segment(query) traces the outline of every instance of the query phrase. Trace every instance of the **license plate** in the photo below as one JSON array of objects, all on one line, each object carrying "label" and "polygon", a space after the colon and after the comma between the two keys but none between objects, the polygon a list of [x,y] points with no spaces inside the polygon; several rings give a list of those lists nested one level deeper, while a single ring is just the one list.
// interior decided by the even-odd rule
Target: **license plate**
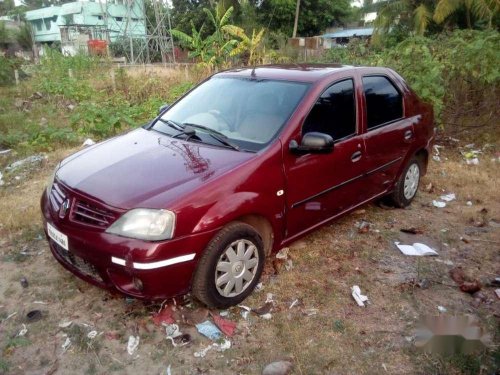
[{"label": "license plate", "polygon": [[48,236],[55,242],[66,250],[68,250],[68,239],[67,235],[64,234],[51,225],[51,224],[47,223],[47,228]]}]

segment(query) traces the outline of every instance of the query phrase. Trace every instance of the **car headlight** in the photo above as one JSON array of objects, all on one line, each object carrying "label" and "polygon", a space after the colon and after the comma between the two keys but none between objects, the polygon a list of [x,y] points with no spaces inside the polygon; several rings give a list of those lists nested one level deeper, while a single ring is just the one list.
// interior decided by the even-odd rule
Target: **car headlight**
[{"label": "car headlight", "polygon": [[56,174],[60,166],[60,163],[58,163],[54,169],[54,170],[47,180],[47,184],[46,188],[47,196],[49,196],[52,189],[53,184],[56,176]]},{"label": "car headlight", "polygon": [[175,214],[171,211],[160,209],[151,209],[140,208],[134,209],[127,212],[111,225],[105,232],[122,236],[146,240],[154,241],[170,239],[173,237],[175,224]]}]

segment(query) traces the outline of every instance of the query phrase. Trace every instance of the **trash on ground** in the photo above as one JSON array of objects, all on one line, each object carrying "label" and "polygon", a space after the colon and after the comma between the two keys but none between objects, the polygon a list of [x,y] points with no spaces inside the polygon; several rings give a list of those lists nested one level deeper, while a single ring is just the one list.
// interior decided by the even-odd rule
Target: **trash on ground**
[{"label": "trash on ground", "polygon": [[25,324],[22,324],[22,328],[17,335],[19,337],[23,337],[21,336],[27,335],[25,334],[29,331],[28,330]]},{"label": "trash on ground", "polygon": [[468,206],[472,206],[473,205],[472,201],[467,201],[466,204]]},{"label": "trash on ground", "polygon": [[242,305],[238,305],[243,311],[240,313],[243,318],[243,319],[247,320],[249,316],[249,315],[252,310],[250,307]]},{"label": "trash on ground", "polygon": [[413,256],[437,256],[438,254],[435,250],[424,244],[420,243],[415,243],[412,245],[402,245],[398,242],[395,242],[395,244],[398,248],[404,255]]},{"label": "trash on ground", "polygon": [[456,199],[456,195],[453,193],[448,193],[450,194],[441,195],[440,198],[443,201],[450,202]]},{"label": "trash on ground", "polygon": [[496,277],[490,281],[490,286],[500,286],[500,277]]},{"label": "trash on ground", "polygon": [[290,374],[293,368],[293,364],[291,362],[287,361],[277,361],[269,364],[263,369],[262,375],[286,375]]},{"label": "trash on ground", "polygon": [[173,311],[170,305],[165,306],[161,311],[154,315],[153,316],[153,321],[155,325],[159,326],[165,323],[166,324],[171,324],[175,323],[175,321],[173,317]]},{"label": "trash on ground", "polygon": [[94,330],[90,331],[87,335],[87,338],[92,339],[94,339],[98,334],[98,332]]},{"label": "trash on ground", "polygon": [[295,306],[299,304],[299,299],[296,299],[290,304],[289,309],[291,309]]},{"label": "trash on ground", "polygon": [[58,327],[59,326],[61,328],[66,328],[72,325],[73,322],[71,321],[66,321],[68,322],[63,322],[59,323]]},{"label": "trash on ground", "polygon": [[448,311],[447,310],[446,308],[442,306],[439,306],[437,307],[439,311],[439,312],[443,313]]},{"label": "trash on ground", "polygon": [[362,220],[360,221],[355,223],[355,227],[358,228],[358,233],[368,233],[370,229],[371,223],[368,222],[364,220]]},{"label": "trash on ground", "polygon": [[306,316],[310,316],[317,315],[319,311],[319,309],[315,308],[311,308],[303,310],[303,312]]},{"label": "trash on ground", "polygon": [[432,203],[433,206],[438,208],[442,208],[446,207],[446,203],[441,201],[433,200]]},{"label": "trash on ground", "polygon": [[425,186],[424,190],[429,193],[432,193],[434,189],[434,187],[432,183],[431,182]]},{"label": "trash on ground", "polygon": [[272,314],[270,313],[266,313],[261,315],[260,314],[260,318],[265,319],[263,320],[268,320],[272,319]]},{"label": "trash on ground", "polygon": [[194,353],[194,356],[198,358],[204,358],[206,356],[207,352],[213,348],[211,344],[203,349]]},{"label": "trash on ground", "polygon": [[198,332],[213,341],[217,341],[218,340],[222,337],[222,333],[219,329],[215,324],[208,320],[204,322],[196,325]]},{"label": "trash on ground", "polygon": [[62,345],[63,352],[66,352],[68,350],[72,343],[71,342],[70,338],[68,337],[67,336],[65,341]]},{"label": "trash on ground", "polygon": [[461,291],[466,293],[473,294],[479,291],[482,287],[481,281],[471,279],[468,275],[466,275],[462,268],[459,266],[449,270],[449,274],[453,281],[455,281],[459,286]]},{"label": "trash on ground", "polygon": [[460,240],[465,243],[467,243],[467,244],[471,242],[471,238],[469,236],[465,235],[461,236],[460,235]]},{"label": "trash on ground", "polygon": [[489,300],[485,294],[480,291],[476,291],[472,296],[474,299],[472,303],[472,306],[476,308],[478,308],[479,307],[481,303],[485,302],[485,303],[489,302]]},{"label": "trash on ground", "polygon": [[415,228],[416,227],[411,227],[409,228],[401,228],[400,231],[404,233],[413,234],[423,234],[423,230]]},{"label": "trash on ground", "polygon": [[500,299],[500,289],[495,289],[495,293],[498,299]]},{"label": "trash on ground", "polygon": [[256,309],[251,309],[253,310],[251,311],[260,316],[263,315],[270,313],[273,307],[273,302],[269,301],[266,301],[262,306]]},{"label": "trash on ground", "polygon": [[368,302],[368,298],[366,295],[362,295],[359,286],[355,285],[351,288],[353,298],[360,307],[365,307],[365,302]]},{"label": "trash on ground", "polygon": [[3,184],[4,186],[3,175],[0,171],[0,186],[3,186]]},{"label": "trash on ground", "polygon": [[176,324],[167,324],[165,325],[166,335],[166,339],[171,341],[171,342],[174,347],[183,346],[189,344],[191,341],[191,336],[188,334],[183,334],[180,330],[178,325]]},{"label": "trash on ground", "polygon": [[139,336],[136,336],[130,335],[128,341],[127,347],[127,351],[129,355],[134,355],[138,348],[140,340]]},{"label": "trash on ground", "polygon": [[31,323],[38,321],[42,318],[42,312],[39,310],[33,310],[29,312],[28,312],[26,316],[28,322]]},{"label": "trash on ground", "polygon": [[212,313],[212,317],[216,326],[227,336],[232,337],[234,334],[236,327],[236,323],[226,319],[222,318],[220,315]]},{"label": "trash on ground", "polygon": [[290,248],[286,247],[278,251],[278,252],[275,257],[278,259],[280,259],[284,260],[288,259],[288,255],[289,249]]},{"label": "trash on ground", "polygon": [[196,325],[202,323],[207,320],[209,314],[209,310],[205,308],[198,308],[194,310],[183,310],[182,313],[182,318],[183,322],[189,325],[195,326]]},{"label": "trash on ground", "polygon": [[89,138],[87,139],[83,142],[82,147],[86,147],[90,146],[95,145],[96,142]]},{"label": "trash on ground", "polygon": [[29,284],[28,280],[24,277],[23,276],[20,280],[20,283],[23,288],[28,288]]},{"label": "trash on ground", "polygon": [[[260,283],[256,284],[255,289],[255,291],[259,291],[263,289],[264,287],[263,288],[263,284],[262,282],[258,282]],[[223,316],[221,311],[220,314],[222,316]]]},{"label": "trash on ground", "polygon": [[11,152],[13,150],[11,149],[4,149],[6,150],[1,150],[0,153],[0,155],[5,155]]}]

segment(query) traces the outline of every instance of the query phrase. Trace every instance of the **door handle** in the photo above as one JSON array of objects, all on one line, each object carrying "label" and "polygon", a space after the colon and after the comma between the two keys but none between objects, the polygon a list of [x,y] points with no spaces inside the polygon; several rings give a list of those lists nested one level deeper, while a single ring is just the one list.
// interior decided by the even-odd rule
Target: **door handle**
[{"label": "door handle", "polygon": [[404,134],[404,139],[406,140],[410,140],[412,138],[413,134],[412,130],[407,130]]},{"label": "door handle", "polygon": [[352,162],[356,162],[360,160],[362,156],[362,152],[361,151],[357,151],[352,154],[351,159]]}]

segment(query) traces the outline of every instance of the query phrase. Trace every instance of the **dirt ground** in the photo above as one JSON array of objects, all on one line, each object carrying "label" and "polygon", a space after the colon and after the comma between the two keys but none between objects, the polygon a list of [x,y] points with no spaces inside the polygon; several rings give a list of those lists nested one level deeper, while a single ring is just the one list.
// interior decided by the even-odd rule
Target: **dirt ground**
[{"label": "dirt ground", "polygon": [[[252,313],[245,320],[239,307],[229,309],[227,318],[237,323],[236,334],[229,338],[232,347],[224,351],[209,350],[203,359],[193,354],[211,345],[211,341],[197,333],[196,328],[179,320],[180,330],[191,335],[191,344],[176,348],[165,337],[165,329],[153,324],[152,315],[162,307],[114,295],[83,282],[64,269],[53,258],[43,237],[38,203],[46,180],[57,161],[72,150],[51,153],[40,168],[0,188],[0,373],[19,374],[62,374],[73,373],[96,374],[259,374],[267,363],[286,359],[294,364],[293,374],[493,374],[500,367],[499,338],[500,302],[489,282],[500,275],[500,178],[498,156],[491,151],[479,155],[479,165],[466,165],[458,149],[447,147],[441,150],[441,162],[431,161],[428,175],[423,179],[417,198],[408,209],[394,209],[378,204],[368,205],[296,242],[288,252],[294,268],[287,270],[285,262],[268,260],[261,288],[243,303],[254,308],[262,306],[270,292],[275,302],[268,320]],[[465,315],[473,315],[490,338],[489,348],[474,355],[458,355],[447,357],[424,353],[414,345],[417,322],[425,315]],[[449,271],[458,266],[483,284],[481,299],[462,292],[449,275]],[[409,244],[421,242],[431,246],[440,254],[436,257],[407,257],[394,246],[394,240]],[[359,285],[362,293],[368,296],[370,304],[365,308],[357,306],[351,295],[352,285]],[[456,193],[456,199],[443,208],[435,208],[431,202],[446,193]],[[130,335],[141,337],[138,349],[134,355],[127,354],[127,343]],[[29,323],[25,315],[32,310],[42,310],[41,320]],[[186,314],[199,307],[195,302],[178,309]],[[3,168],[15,155],[0,156],[0,164]],[[401,233],[404,228],[415,228],[419,234]],[[20,284],[23,277],[29,282],[26,288]],[[72,345],[62,349],[68,337]],[[87,337],[91,331],[97,331],[94,338]],[[59,325],[68,322],[73,323],[65,328]]]}]

